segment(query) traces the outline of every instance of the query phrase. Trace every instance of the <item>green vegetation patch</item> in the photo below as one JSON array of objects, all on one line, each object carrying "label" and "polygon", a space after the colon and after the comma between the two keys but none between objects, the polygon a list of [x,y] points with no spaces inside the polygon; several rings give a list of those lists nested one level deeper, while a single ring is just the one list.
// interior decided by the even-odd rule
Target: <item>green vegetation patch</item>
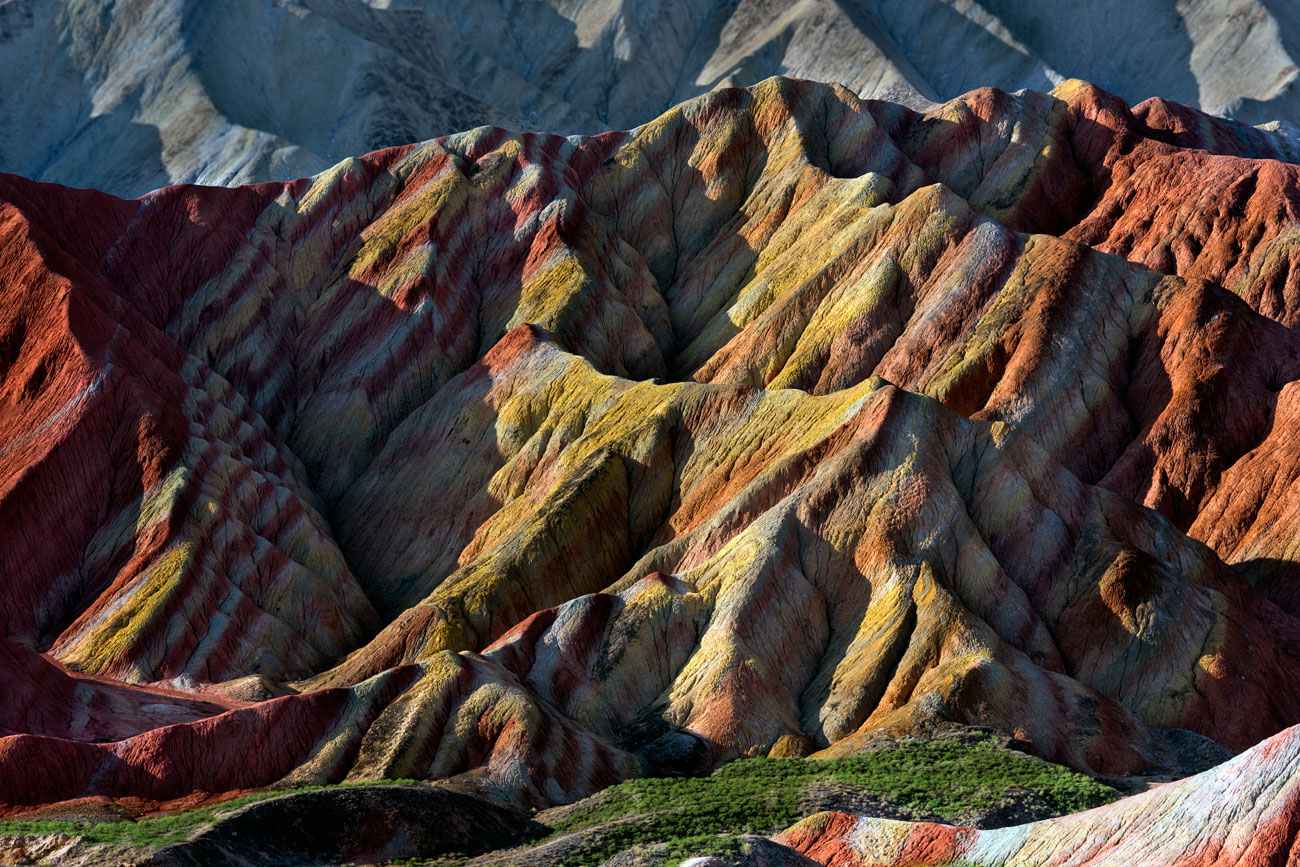
[{"label": "green vegetation patch", "polygon": [[214,824],[222,815],[255,802],[284,795],[321,789],[384,784],[409,784],[419,782],[411,780],[386,780],[378,782],[347,783],[330,786],[313,786],[290,789],[261,791],[207,806],[144,817],[139,819],[101,822],[91,820],[29,819],[0,820],[0,836],[32,836],[57,835],[80,836],[87,843],[112,844],[135,847],[158,847],[185,841],[202,829]]},{"label": "green vegetation patch", "polygon": [[[690,856],[712,854],[734,859],[745,850],[741,834],[770,835],[785,829],[815,810],[808,793],[818,790],[849,791],[863,795],[900,814],[935,817],[957,824],[994,810],[1011,799],[1028,795],[1058,815],[1106,804],[1119,796],[1113,789],[1067,768],[1033,759],[989,740],[972,742],[936,741],[902,741],[885,749],[836,760],[756,758],[733,761],[705,777],[642,778],[616,785],[572,806],[548,811],[536,817],[548,829],[528,847],[470,859],[455,855],[418,863],[449,865],[471,860],[475,864],[544,864],[550,867],[587,867],[632,849],[638,853],[637,863],[672,864]],[[270,797],[328,787],[309,787],[302,789],[259,792],[214,805],[126,821],[38,819],[0,821],[0,835],[66,835],[83,837],[86,842],[141,847],[156,847],[184,841],[236,808]]]},{"label": "green vegetation patch", "polygon": [[904,741],[889,749],[836,760],[756,758],[733,761],[706,777],[639,779],[619,784],[569,809],[551,824],[551,839],[603,825],[596,834],[582,835],[559,858],[546,860],[557,867],[591,865],[633,847],[667,843],[675,857],[704,854],[738,855],[738,834],[773,835],[805,817],[803,794],[815,784],[838,784],[859,789],[902,811],[934,815],[953,824],[993,810],[1018,791],[1030,793],[1059,815],[1107,804],[1119,796],[1115,790],[1062,766],[1042,762],[989,742],[964,743]]}]

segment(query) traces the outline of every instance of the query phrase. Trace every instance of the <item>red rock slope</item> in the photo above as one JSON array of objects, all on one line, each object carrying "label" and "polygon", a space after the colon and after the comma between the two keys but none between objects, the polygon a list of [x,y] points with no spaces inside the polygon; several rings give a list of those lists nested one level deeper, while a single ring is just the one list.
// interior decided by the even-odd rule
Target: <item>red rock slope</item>
[{"label": "red rock slope", "polygon": [[[699,767],[742,754],[842,754],[876,731],[913,732],[950,721],[998,727],[1055,761],[1116,776],[1170,765],[1161,728],[1189,728],[1239,750],[1300,721],[1297,603],[1300,344],[1289,295],[1230,291],[1179,264],[1112,255],[1106,203],[1139,174],[1176,186],[1180,161],[1202,160],[1228,174],[1249,162],[1287,189],[1290,167],[1268,157],[1266,134],[1177,122],[1073,81],[1050,95],[979,91],[923,115],[812,83],[776,79],[691,101],[633,132],[570,139],[485,129],[350,160],[310,180],[232,189],[172,187],[135,202],[0,175],[0,602],[5,680],[24,679],[37,711],[6,712],[0,746],[0,803],[19,806],[93,794],[161,799],[289,782],[458,776],[518,805],[566,802],[672,754]],[[1287,215],[1261,206],[1226,210],[1213,225],[1265,245],[1286,235]],[[114,707],[114,723],[56,719],[63,706]]]}]

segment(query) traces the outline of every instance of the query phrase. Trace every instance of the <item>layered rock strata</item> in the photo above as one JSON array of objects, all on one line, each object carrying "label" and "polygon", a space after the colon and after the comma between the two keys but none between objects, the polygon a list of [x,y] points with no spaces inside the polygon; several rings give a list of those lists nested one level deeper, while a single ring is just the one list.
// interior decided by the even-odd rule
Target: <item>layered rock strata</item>
[{"label": "layered rock strata", "polygon": [[[486,128],[350,159],[310,179],[237,188],[170,187],[135,201],[0,176],[0,617],[4,672],[31,697],[0,720],[0,802],[15,807],[90,795],[166,800],[263,786],[401,777],[457,780],[519,807],[562,803],[660,763],[704,768],[738,755],[844,755],[877,732],[908,734],[955,722],[1001,729],[1049,759],[1107,777],[1152,772],[1176,763],[1161,729],[1189,729],[1238,751],[1298,722],[1300,476],[1300,349],[1289,237],[1295,171],[1285,138],[1154,101],[1135,107],[1079,81],[1045,94],[978,91],[924,112],[808,82],[774,79],[700,97],[633,131],[567,138]],[[1189,197],[1189,165],[1232,195]]]}]

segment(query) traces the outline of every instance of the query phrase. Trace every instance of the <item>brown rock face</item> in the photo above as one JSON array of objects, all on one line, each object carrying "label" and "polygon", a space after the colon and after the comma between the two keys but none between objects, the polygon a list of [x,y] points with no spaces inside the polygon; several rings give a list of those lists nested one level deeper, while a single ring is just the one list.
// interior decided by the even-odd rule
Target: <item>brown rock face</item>
[{"label": "brown rock face", "polygon": [[563,803],[649,767],[698,771],[739,754],[847,754],[875,733],[908,734],[951,723],[996,727],[1054,761],[1118,777],[1177,763],[1159,728],[1189,729],[1239,751],[1300,722],[1300,492],[1300,342],[1288,251],[1293,168],[1267,135],[1156,102],[1137,108],[1077,81],[1048,94],[978,91],[924,113],[809,82],[774,79],[701,97],[634,131],[568,138],[487,128],[352,159],[308,180],[230,189],[175,186],[131,202],[0,175],[0,672],[10,696],[0,715],[0,803],[12,807],[90,796],[168,799],[279,784],[448,777],[518,807]]}]

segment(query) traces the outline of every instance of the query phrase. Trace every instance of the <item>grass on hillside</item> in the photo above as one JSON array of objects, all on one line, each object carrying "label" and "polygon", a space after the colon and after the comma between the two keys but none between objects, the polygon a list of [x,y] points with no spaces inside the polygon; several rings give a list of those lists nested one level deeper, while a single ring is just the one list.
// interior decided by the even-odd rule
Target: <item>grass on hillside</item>
[{"label": "grass on hillside", "polygon": [[904,742],[891,749],[837,760],[751,758],[731,762],[707,777],[638,779],[614,786],[572,809],[555,822],[549,839],[611,822],[591,839],[578,842],[554,867],[579,867],[594,864],[634,846],[666,844],[672,857],[711,854],[735,857],[741,845],[734,835],[750,833],[770,836],[805,817],[799,801],[806,788],[814,783],[838,783],[860,788],[900,808],[938,815],[948,821],[959,821],[993,809],[1015,788],[1033,792],[1060,815],[1110,803],[1119,793],[1069,768],[1037,761],[992,743]]},{"label": "grass on hillside", "polygon": [[150,816],[139,819],[104,822],[52,819],[22,819],[0,820],[0,836],[39,836],[56,834],[82,837],[86,843],[102,843],[138,847],[158,847],[186,840],[202,827],[213,824],[223,814],[258,801],[287,794],[331,788],[386,784],[417,783],[412,780],[385,780],[374,783],[345,783],[332,786],[313,786],[280,790],[265,790],[206,806]]},{"label": "grass on hillside", "polygon": [[[655,861],[670,864],[689,856],[711,854],[734,858],[743,853],[741,834],[773,835],[805,817],[804,793],[813,784],[836,784],[858,788],[900,809],[936,815],[954,823],[993,809],[1013,790],[1031,791],[1060,815],[1109,803],[1119,795],[1112,789],[1068,768],[1031,759],[991,742],[904,741],[885,750],[834,760],[756,758],[736,760],[703,777],[642,778],[616,785],[572,807],[554,812],[554,820],[540,814],[550,831],[531,846],[544,846],[574,832],[591,831],[565,842],[562,851],[552,850],[545,861],[551,867],[588,867],[634,847],[654,856]],[[183,841],[235,808],[287,792],[265,791],[209,806],[130,821],[16,820],[0,821],[0,835],[82,835],[87,842],[152,847]],[[432,863],[461,863],[465,856],[448,856]],[[503,852],[502,863],[524,863]],[[484,856],[475,863],[489,863],[493,856]]]}]

